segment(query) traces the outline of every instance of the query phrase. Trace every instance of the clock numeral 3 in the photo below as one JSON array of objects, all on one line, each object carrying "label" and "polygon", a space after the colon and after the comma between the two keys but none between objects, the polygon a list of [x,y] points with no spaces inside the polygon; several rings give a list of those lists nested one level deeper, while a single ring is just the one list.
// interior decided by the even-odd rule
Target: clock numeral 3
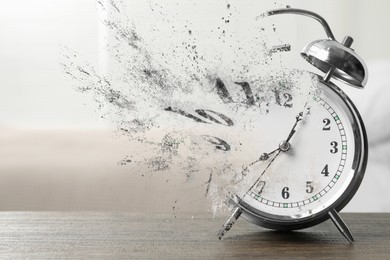
[{"label": "clock numeral 3", "polygon": [[334,154],[338,152],[338,148],[336,147],[338,147],[338,143],[336,141],[332,141],[330,144],[332,146],[332,150],[331,148],[330,151],[333,155]]}]

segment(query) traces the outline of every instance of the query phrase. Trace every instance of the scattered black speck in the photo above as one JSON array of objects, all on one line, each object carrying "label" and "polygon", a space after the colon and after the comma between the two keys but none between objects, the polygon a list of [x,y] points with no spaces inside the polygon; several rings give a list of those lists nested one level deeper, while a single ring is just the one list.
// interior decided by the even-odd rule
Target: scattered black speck
[{"label": "scattered black speck", "polygon": [[[182,129],[168,130],[157,120],[172,112],[186,116],[192,122],[204,123],[203,117],[193,109],[206,109],[201,97],[187,98],[194,107],[187,106],[180,98],[186,94],[191,94],[194,89],[191,85],[196,85],[196,89],[205,86],[201,93],[212,96],[209,86],[197,84],[205,78],[217,82],[213,91],[222,101],[238,108],[223,82],[219,79],[214,67],[209,67],[210,59],[220,62],[218,54],[202,53],[203,46],[196,37],[199,31],[194,34],[190,29],[195,29],[188,20],[182,25],[175,23],[175,13],[166,14],[162,5],[156,3],[151,11],[162,20],[163,27],[153,23],[147,39],[156,40],[164,33],[168,45],[156,43],[157,50],[143,39],[123,10],[123,0],[112,0],[106,1],[98,0],[98,5],[108,13],[107,18],[101,22],[110,31],[107,51],[114,59],[119,69],[117,74],[107,75],[108,80],[93,70],[92,66],[79,61],[80,57],[71,53],[66,55],[65,73],[77,81],[79,92],[90,93],[97,103],[97,107],[101,113],[100,117],[114,122],[120,134],[145,146],[149,155],[135,151],[134,157],[128,156],[119,161],[118,165],[146,165],[149,169],[140,176],[153,176],[154,172],[166,173],[167,182],[181,174],[186,176],[188,182],[201,169],[202,159],[216,155],[213,150],[196,143],[197,134],[183,135]],[[225,17],[217,16],[218,24],[212,25],[210,30],[215,37],[227,42],[226,46],[230,46],[231,54],[238,56],[242,54],[250,59],[241,67],[242,59],[232,59],[231,67],[222,72],[226,74],[232,73],[232,77],[236,77],[237,73],[245,77],[250,75],[244,74],[256,65],[271,63],[272,57],[267,56],[264,60],[258,60],[252,49],[245,49],[237,45],[246,46],[244,40],[232,42],[233,35],[225,24],[230,23],[232,12],[231,4],[225,2],[222,6]],[[211,142],[219,154],[228,150],[244,150],[245,144],[233,145],[227,139],[225,145],[222,139],[213,138]],[[219,165],[213,165],[208,171],[209,179],[206,183],[206,196],[209,195],[210,182],[218,184],[219,166],[227,168],[224,162]],[[163,138],[149,140],[148,131],[158,129],[162,131],[166,131]],[[265,50],[269,50],[260,36],[255,38]],[[257,95],[255,99],[270,108],[267,98],[260,100]],[[180,71],[172,71],[170,65],[176,61]],[[174,37],[179,33],[185,35],[187,40],[180,42],[181,37]],[[180,208],[175,200],[172,210],[176,211]],[[184,155],[181,151],[190,151],[191,155]],[[177,121],[178,125],[186,121],[183,117],[183,121]],[[224,5],[231,11],[226,11]],[[179,25],[182,30],[176,30]],[[175,98],[176,90],[179,95]],[[179,120],[177,116],[172,120]],[[274,24],[272,29],[276,31]]]}]

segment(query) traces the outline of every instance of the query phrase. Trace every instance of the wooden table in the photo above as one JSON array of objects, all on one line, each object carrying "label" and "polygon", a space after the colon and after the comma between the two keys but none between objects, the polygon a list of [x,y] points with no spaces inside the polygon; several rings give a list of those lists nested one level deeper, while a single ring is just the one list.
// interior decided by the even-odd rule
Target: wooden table
[{"label": "wooden table", "polygon": [[311,259],[324,258],[332,259],[336,258],[375,259],[390,259],[390,214],[341,214],[355,236],[356,242],[352,245],[341,235],[330,220],[318,226],[301,231],[291,232],[279,232],[263,229],[240,219],[221,241],[217,239],[216,235],[226,217],[213,218],[208,215],[193,216],[155,215],[124,213],[87,212],[3,212],[0,215],[0,258],[17,259],[21,258],[54,259],[64,258],[141,259],[246,259],[307,258]]}]

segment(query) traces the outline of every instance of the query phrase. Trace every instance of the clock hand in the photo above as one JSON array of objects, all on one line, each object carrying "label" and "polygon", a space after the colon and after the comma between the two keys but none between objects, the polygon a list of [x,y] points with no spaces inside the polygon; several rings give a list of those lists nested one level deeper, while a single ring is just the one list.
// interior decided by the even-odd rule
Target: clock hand
[{"label": "clock hand", "polygon": [[294,124],[292,129],[289,134],[285,142],[288,143],[289,141],[295,133],[296,132],[295,128],[297,127],[298,122],[302,120],[303,118],[303,112],[300,112],[296,117],[296,119],[295,124]]},{"label": "clock hand", "polygon": [[249,192],[252,188],[253,190],[253,188],[258,181],[260,181],[261,178],[267,170],[278,156],[282,150],[279,147],[277,150],[276,148],[277,153],[268,164],[261,174],[260,175],[253,184],[248,190],[247,192]]},{"label": "clock hand", "polygon": [[235,185],[241,182],[245,177],[249,167],[259,162],[268,160],[271,155],[278,151],[280,151],[280,148],[278,148],[268,153],[264,153],[255,161],[251,163],[240,172],[240,175],[236,174],[233,179],[231,183],[231,184]]},{"label": "clock hand", "polygon": [[[269,153],[263,153],[259,159],[250,164],[251,165],[255,164],[255,163],[269,159],[269,156],[274,153],[277,152],[277,153],[268,164],[266,167],[244,196],[251,190],[253,189],[255,185],[259,182],[261,178],[274,161],[277,158],[281,151],[285,152],[289,150],[291,146],[289,142],[293,135],[295,134],[298,123],[300,121],[303,119],[303,112],[301,112],[296,116],[296,120],[286,140],[280,143],[278,148],[273,151]],[[233,210],[232,214],[223,226],[218,233],[218,238],[221,239],[227,231],[229,231],[234,224],[237,219],[241,216],[242,210],[240,206],[236,206]],[[244,175],[242,172],[242,179],[233,184],[236,184],[244,179]]]},{"label": "clock hand", "polygon": [[[233,210],[233,211],[232,215],[231,215],[223,226],[218,233],[218,238],[221,239],[227,231],[229,231],[234,224],[237,219],[239,218],[242,213],[242,210],[240,206],[236,206]],[[255,185],[257,183],[267,170],[274,161],[279,154],[280,154],[281,150],[280,148],[277,149],[267,154],[265,153],[267,156],[275,152],[277,152],[277,153],[268,164],[261,174],[248,191],[249,192]],[[260,161],[262,157],[261,156],[259,160],[256,161]]]},{"label": "clock hand", "polygon": [[269,156],[276,152],[280,150],[280,148],[278,148],[268,153],[264,153],[259,157],[260,158],[248,165],[250,166],[254,165],[256,163],[261,161],[265,161],[269,159]]},{"label": "clock hand", "polygon": [[[265,161],[269,159],[270,155],[275,154],[273,153],[283,151],[285,152],[290,149],[290,146],[289,141],[295,133],[297,131],[295,130],[297,126],[299,121],[303,120],[303,112],[301,112],[296,116],[296,120],[286,140],[280,143],[278,148],[268,153],[264,153],[255,161],[249,164],[248,166],[251,166],[261,161]],[[245,167],[241,173],[241,179],[237,181],[233,180],[232,184],[236,184],[242,181],[246,175],[245,172],[248,168],[249,167]],[[269,166],[271,164],[269,164],[260,176],[261,177]],[[273,162],[277,155],[272,159],[271,163]],[[237,178],[237,174],[234,178],[235,179]],[[306,108],[306,103],[305,106]]]},{"label": "clock hand", "polygon": [[[281,151],[285,152],[289,150],[291,146],[289,142],[289,141],[295,133],[297,131],[295,130],[298,124],[298,122],[302,120],[304,115],[303,112],[301,112],[296,116],[296,120],[286,140],[281,142],[279,145],[279,148],[275,149],[275,150],[268,154],[263,154],[258,161],[264,156],[267,160],[268,159],[267,155],[271,154],[277,151],[277,153],[269,163],[267,166],[253,184],[248,190],[247,193],[254,188],[255,185],[259,182],[261,178],[273,162],[280,153]],[[253,164],[256,162],[252,163]]]}]

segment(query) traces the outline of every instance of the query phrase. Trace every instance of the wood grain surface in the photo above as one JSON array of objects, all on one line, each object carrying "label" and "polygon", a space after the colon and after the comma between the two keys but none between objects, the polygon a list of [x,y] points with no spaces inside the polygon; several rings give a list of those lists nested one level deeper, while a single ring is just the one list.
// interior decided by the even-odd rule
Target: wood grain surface
[{"label": "wood grain surface", "polygon": [[81,259],[85,258],[92,259],[243,259],[300,259],[337,258],[360,259],[390,259],[390,214],[341,214],[357,240],[353,245],[349,244],[329,220],[315,227],[304,230],[291,232],[278,232],[261,228],[240,219],[220,242],[216,236],[219,229],[225,220],[225,217],[214,218],[210,215],[149,215],[126,213],[89,212],[1,212],[0,216],[0,258],[13,259],[27,258],[32,259]]}]

